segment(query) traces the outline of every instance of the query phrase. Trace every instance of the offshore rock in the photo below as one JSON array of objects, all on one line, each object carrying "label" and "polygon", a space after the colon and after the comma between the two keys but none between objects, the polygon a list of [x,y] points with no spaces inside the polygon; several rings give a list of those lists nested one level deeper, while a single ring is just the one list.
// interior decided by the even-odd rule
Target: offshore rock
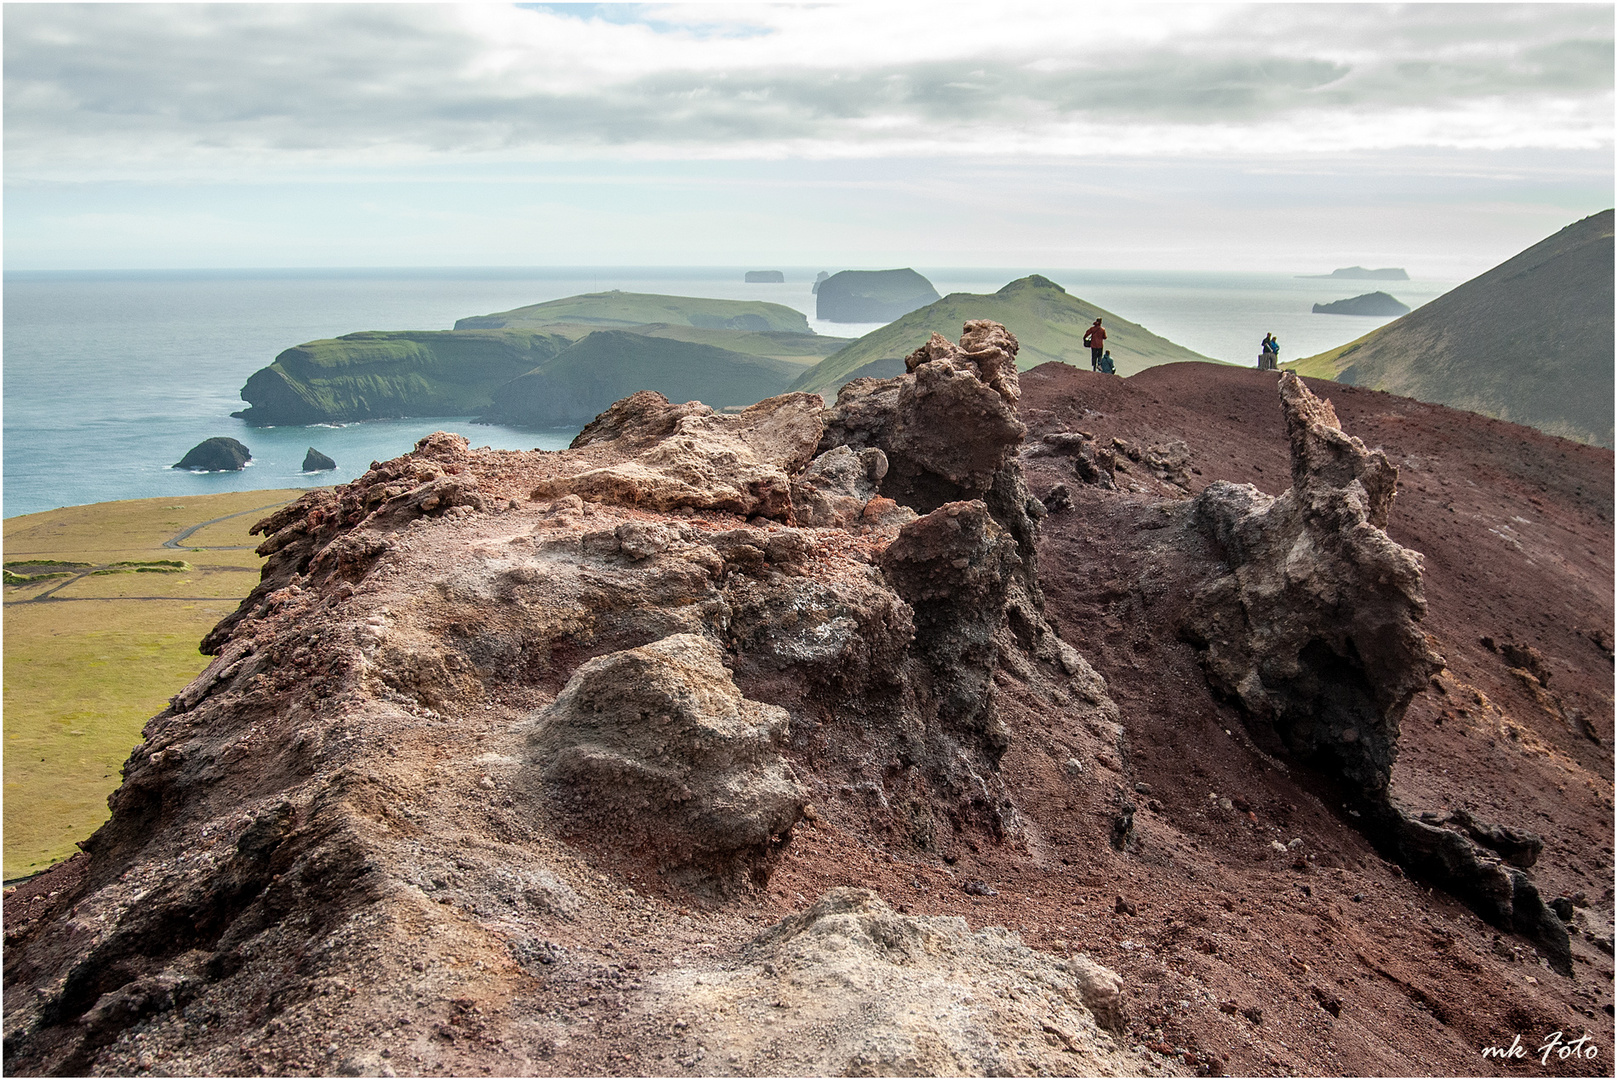
[{"label": "offshore rock", "polygon": [[249,449],[236,439],[227,437],[212,437],[192,448],[171,468],[195,471],[241,471],[252,457]]},{"label": "offshore rock", "polygon": [[541,775],[544,792],[565,832],[587,831],[625,849],[650,848],[664,868],[682,871],[680,877],[722,887],[744,880],[765,881],[769,865],[788,840],[807,797],[781,752],[790,728],[785,709],[745,699],[722,664],[720,650],[705,637],[681,633],[640,648],[613,653],[584,663],[574,674],[554,703],[540,714],[529,745],[531,766]]},{"label": "offshore rock", "polygon": [[334,460],[310,446],[302,464],[302,471],[306,472],[334,470],[337,466]]}]

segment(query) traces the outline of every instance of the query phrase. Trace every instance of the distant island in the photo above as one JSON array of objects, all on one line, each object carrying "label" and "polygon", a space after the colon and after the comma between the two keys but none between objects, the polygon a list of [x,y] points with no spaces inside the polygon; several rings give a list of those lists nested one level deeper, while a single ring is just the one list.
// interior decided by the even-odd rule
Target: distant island
[{"label": "distant island", "polygon": [[1398,317],[1409,313],[1412,309],[1387,293],[1378,291],[1324,304],[1315,303],[1312,308],[1313,313],[1379,317]]},{"label": "distant island", "polygon": [[449,331],[367,331],[301,344],[286,350],[248,379],[240,394],[250,407],[232,414],[255,426],[319,424],[414,416],[477,416],[488,421],[528,426],[548,426],[587,421],[612,402],[639,389],[654,389],[679,402],[699,397],[715,407],[743,406],[780,392],[809,367],[848,343],[850,339],[814,334],[802,312],[774,303],[611,292],[575,296],[498,313],[462,319]]},{"label": "distant island", "polygon": [[784,283],[785,279],[783,272],[776,270],[762,270],[760,271],[749,271],[745,273],[744,279],[745,283]]},{"label": "distant island", "polygon": [[941,299],[931,282],[911,268],[881,271],[844,271],[830,276],[818,284],[816,310],[818,319],[834,322],[863,323],[886,323]]},{"label": "distant island", "polygon": [[1360,266],[1335,269],[1331,274],[1313,275],[1298,275],[1299,278],[1314,279],[1390,280],[1410,280],[1407,272],[1401,268],[1392,268],[1370,269]]}]

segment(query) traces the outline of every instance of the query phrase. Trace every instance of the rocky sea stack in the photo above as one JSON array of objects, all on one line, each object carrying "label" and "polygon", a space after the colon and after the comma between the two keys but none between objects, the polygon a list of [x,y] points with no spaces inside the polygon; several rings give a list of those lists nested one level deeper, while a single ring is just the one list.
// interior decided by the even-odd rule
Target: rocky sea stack
[{"label": "rocky sea stack", "polygon": [[240,471],[251,458],[250,449],[236,439],[228,437],[212,437],[192,448],[171,468],[198,471]]},{"label": "rocky sea stack", "polygon": [[309,446],[302,464],[302,471],[309,472],[334,470],[336,466],[335,460],[313,448]]}]

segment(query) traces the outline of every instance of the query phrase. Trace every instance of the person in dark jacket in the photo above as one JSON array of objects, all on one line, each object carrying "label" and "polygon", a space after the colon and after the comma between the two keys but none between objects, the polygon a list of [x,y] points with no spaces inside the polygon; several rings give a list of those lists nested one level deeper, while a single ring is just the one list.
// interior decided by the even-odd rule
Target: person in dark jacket
[{"label": "person in dark jacket", "polygon": [[1259,370],[1277,370],[1278,352],[1278,342],[1271,333],[1267,333],[1262,343],[1259,360]]},{"label": "person in dark jacket", "polygon": [[1107,333],[1102,326],[1102,320],[1098,317],[1091,327],[1086,330],[1083,337],[1083,343],[1091,349],[1092,357],[1092,370],[1097,371],[1101,370],[1101,358],[1105,349],[1104,345]]}]

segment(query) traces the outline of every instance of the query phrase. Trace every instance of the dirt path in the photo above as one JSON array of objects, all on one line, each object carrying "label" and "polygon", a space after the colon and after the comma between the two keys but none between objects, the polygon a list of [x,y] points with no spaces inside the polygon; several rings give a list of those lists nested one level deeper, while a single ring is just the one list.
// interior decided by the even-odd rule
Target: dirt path
[{"label": "dirt path", "polygon": [[[244,510],[207,520],[191,526],[183,530],[170,539],[163,542],[163,547],[173,549],[180,548],[185,540],[198,531],[208,526],[248,514],[258,513],[285,505],[285,500],[263,506]],[[257,545],[237,545],[233,546],[209,546],[200,548],[200,550],[254,550]],[[183,545],[188,548],[192,545]]]}]

